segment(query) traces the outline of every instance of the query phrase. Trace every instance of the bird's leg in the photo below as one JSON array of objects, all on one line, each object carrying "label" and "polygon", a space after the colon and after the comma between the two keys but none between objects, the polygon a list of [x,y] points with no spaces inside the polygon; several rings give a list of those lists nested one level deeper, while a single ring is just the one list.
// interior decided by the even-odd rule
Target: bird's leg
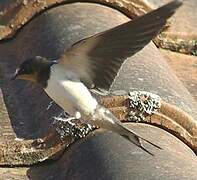
[{"label": "bird's leg", "polygon": [[81,138],[85,137],[89,132],[95,129],[95,127],[88,124],[84,123],[78,119],[82,118],[81,117],[81,114],[78,112],[77,111],[73,117],[68,117],[70,116],[66,113],[61,113],[58,117],[54,117],[54,120],[53,125],[60,136],[60,137],[62,141],[66,138],[65,137],[69,136],[72,138],[71,142],[73,142],[78,139]]},{"label": "bird's leg", "polygon": [[[71,117],[65,112],[61,113],[58,117],[54,117],[54,121],[61,121],[61,122],[73,124],[72,121],[73,120],[77,120],[81,118],[81,116],[80,112],[77,111],[74,116],[71,116]],[[63,115],[65,117],[60,117]]]},{"label": "bird's leg", "polygon": [[69,136],[70,134],[72,137],[71,129],[72,131],[73,127],[75,127],[76,123],[71,121],[74,121],[76,118],[72,116],[70,116],[66,112],[62,112],[58,117],[54,117],[53,123],[52,123],[55,128],[55,129],[59,135],[62,141],[66,138],[65,137]]},{"label": "bird's leg", "polygon": [[69,117],[65,118],[59,117],[54,117],[55,122],[56,121],[60,121],[66,123],[68,122],[71,123],[71,121],[77,119],[74,117]]}]

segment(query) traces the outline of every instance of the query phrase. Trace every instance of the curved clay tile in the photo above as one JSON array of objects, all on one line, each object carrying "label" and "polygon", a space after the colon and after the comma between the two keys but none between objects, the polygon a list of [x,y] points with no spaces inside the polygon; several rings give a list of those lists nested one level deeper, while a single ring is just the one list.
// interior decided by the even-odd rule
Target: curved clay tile
[{"label": "curved clay tile", "polygon": [[[51,117],[60,113],[61,109],[55,104],[47,111],[47,107],[51,100],[47,97],[39,87],[25,82],[10,82],[9,77],[19,63],[28,57],[39,55],[54,59],[58,58],[62,54],[65,49],[78,40],[82,38],[104,30],[122,23],[129,19],[117,11],[107,7],[99,5],[87,3],[76,3],[62,6],[49,10],[38,16],[21,29],[14,38],[9,41],[0,44],[1,89],[0,124],[0,165],[3,166],[27,166],[51,159],[50,163],[41,164],[38,166],[16,169],[0,168],[0,174],[3,179],[8,179],[12,177],[23,179],[63,179],[118,179],[127,179],[131,178],[152,179],[159,177],[163,178],[168,177],[172,179],[181,179],[181,177],[196,179],[196,157],[192,149],[196,152],[196,101],[170,68],[165,59],[152,42],[139,53],[129,59],[123,66],[111,90],[114,95],[99,100],[114,112],[120,120],[131,121],[135,117],[139,115],[141,122],[159,126],[160,128],[138,123],[129,123],[128,126],[146,138],[161,146],[164,149],[160,151],[144,143],[144,144],[155,156],[151,157],[143,153],[137,148],[115,134],[100,130],[95,131],[84,139],[76,142],[64,152],[65,148],[73,141],[73,136],[67,137],[61,140],[51,125],[52,120]],[[157,108],[153,110],[152,114],[143,113],[135,106],[128,106],[133,101],[128,95],[124,96],[118,96],[119,89],[125,92],[140,91],[148,91],[159,95],[161,98]],[[79,128],[74,127],[75,131],[80,134]],[[147,99],[142,95],[142,101]],[[54,161],[55,158],[59,160]]]}]

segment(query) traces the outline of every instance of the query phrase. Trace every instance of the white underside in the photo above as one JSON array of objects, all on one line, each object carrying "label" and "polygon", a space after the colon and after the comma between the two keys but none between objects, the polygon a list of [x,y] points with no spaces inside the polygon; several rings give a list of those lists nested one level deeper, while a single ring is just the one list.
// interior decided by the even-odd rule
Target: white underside
[{"label": "white underside", "polygon": [[95,98],[93,98],[87,87],[81,82],[80,83],[79,78],[77,78],[76,74],[74,74],[68,70],[67,70],[58,64],[51,66],[51,73],[49,81],[48,79],[48,84],[46,89],[45,90],[48,95],[61,107],[72,116],[76,116],[78,112],[79,113],[88,115],[91,113],[93,113],[96,108],[97,104],[98,104]]}]

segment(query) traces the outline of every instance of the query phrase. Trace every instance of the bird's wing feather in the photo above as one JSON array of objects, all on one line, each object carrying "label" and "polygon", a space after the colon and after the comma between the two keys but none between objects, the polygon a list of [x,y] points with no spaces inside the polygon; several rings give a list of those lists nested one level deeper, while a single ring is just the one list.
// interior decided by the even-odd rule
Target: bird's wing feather
[{"label": "bird's wing feather", "polygon": [[[88,38],[81,40],[73,45],[65,54],[59,62],[67,65],[79,74],[81,80],[89,88],[95,87],[107,90],[109,89],[122,64],[126,58],[131,56],[140,50],[145,46],[160,32],[162,28],[165,24],[167,19],[173,15],[175,11],[182,3],[177,0],[175,0],[167,4],[132,21],[130,21],[111,29]],[[65,61],[70,62],[65,64]]]}]

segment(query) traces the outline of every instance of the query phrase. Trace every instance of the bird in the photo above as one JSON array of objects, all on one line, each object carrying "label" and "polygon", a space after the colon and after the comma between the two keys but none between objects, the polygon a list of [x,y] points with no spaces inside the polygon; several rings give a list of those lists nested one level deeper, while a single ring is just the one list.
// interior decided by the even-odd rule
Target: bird
[{"label": "bird", "polygon": [[37,56],[26,59],[20,64],[13,75],[12,79],[17,79],[30,81],[39,84],[44,90],[64,111],[68,112],[68,114],[77,119],[83,118],[90,124],[115,132],[128,140],[151,155],[154,155],[141,144],[141,139],[158,148],[162,148],[140,136],[135,132],[125,126],[106,108],[99,104],[94,95],[94,93],[101,93],[109,90],[110,87],[122,65],[126,60],[129,57],[133,55],[145,47],[162,29],[168,20],[182,4],[182,2],[178,0],[174,0],[160,7],[139,17],[100,33],[83,39],[74,44],[63,53],[58,60],[47,59],[46,57]]}]

